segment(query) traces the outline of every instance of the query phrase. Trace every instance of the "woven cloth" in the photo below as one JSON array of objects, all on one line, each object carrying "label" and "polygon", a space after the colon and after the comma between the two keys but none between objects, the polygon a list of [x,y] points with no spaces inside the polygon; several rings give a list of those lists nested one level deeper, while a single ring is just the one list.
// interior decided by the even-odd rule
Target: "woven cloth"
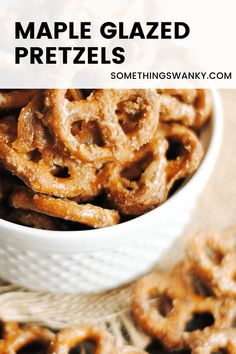
[{"label": "woven cloth", "polygon": [[[144,335],[134,324],[130,310],[130,299],[132,284],[128,286],[105,293],[94,295],[57,295],[46,293],[32,292],[4,283],[0,283],[0,318],[7,320],[14,320],[22,322],[33,322],[56,329],[62,328],[80,322],[92,321],[99,322],[107,327],[116,337],[118,344],[128,343],[143,347],[149,342],[149,338]],[[211,228],[220,230],[235,222],[236,208],[236,159],[234,158],[236,137],[236,121],[235,117],[236,109],[236,90],[226,90],[221,92],[225,115],[224,136],[220,154],[214,171],[207,185],[199,198],[191,220],[187,226],[184,234],[199,228]],[[179,239],[169,252],[169,257],[164,256],[160,262],[162,266],[167,264],[166,260],[173,262],[182,254],[182,239]]]}]

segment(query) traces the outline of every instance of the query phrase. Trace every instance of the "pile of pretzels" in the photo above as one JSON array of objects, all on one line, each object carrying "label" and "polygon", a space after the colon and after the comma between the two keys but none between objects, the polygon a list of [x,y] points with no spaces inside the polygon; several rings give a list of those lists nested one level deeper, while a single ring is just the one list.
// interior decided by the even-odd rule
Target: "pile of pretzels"
[{"label": "pile of pretzels", "polygon": [[188,238],[185,258],[168,272],[158,271],[142,278],[134,285],[132,306],[134,317],[140,327],[149,335],[155,338],[162,344],[163,354],[173,350],[186,350],[190,354],[219,354],[223,353],[236,354],[236,227],[231,227],[222,233],[203,231],[195,233]]},{"label": "pile of pretzels", "polygon": [[197,170],[203,155],[203,150],[199,137],[199,132],[210,118],[212,111],[212,100],[209,91],[201,89],[166,89],[162,90],[128,89],[119,90],[111,89],[88,90],[78,89],[49,89],[45,90],[0,90],[0,217],[10,221],[32,227],[53,230],[68,230],[106,227],[145,213],[164,203],[180,182]]}]

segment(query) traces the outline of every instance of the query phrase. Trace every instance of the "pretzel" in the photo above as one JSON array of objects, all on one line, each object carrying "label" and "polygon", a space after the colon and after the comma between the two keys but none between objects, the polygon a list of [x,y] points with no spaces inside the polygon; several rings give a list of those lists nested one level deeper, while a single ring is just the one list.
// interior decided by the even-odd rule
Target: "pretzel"
[{"label": "pretzel", "polygon": [[125,346],[118,349],[118,354],[148,354],[147,352],[132,346]]},{"label": "pretzel", "polygon": [[[188,347],[191,342],[207,331],[228,328],[231,326],[235,318],[236,308],[234,301],[228,299],[224,300],[209,298],[205,298],[201,296],[193,295],[188,289],[184,287],[183,283],[176,278],[168,274],[162,273],[153,273],[140,280],[136,285],[133,292],[132,306],[134,315],[138,323],[146,333],[157,338],[162,341],[167,348],[172,349],[179,349]],[[192,328],[191,321],[192,317],[203,317],[204,314],[207,318],[207,322]],[[157,306],[153,306],[153,301],[149,301],[155,297],[160,299]]]},{"label": "pretzel", "polygon": [[201,144],[198,139],[195,133],[188,128],[183,126],[179,124],[167,124],[163,123],[159,125],[157,132],[157,137],[165,139],[169,142],[169,147],[166,155],[168,162],[166,168],[167,182],[167,190],[169,191],[176,181],[180,179],[184,178],[195,172],[199,166],[203,156],[203,152]]},{"label": "pretzel", "polygon": [[226,232],[222,234],[210,232],[200,232],[192,236],[187,246],[187,255],[190,263],[195,272],[213,289],[214,293],[220,296],[228,296],[236,298],[236,284],[235,280],[236,258],[236,229],[235,232]]},{"label": "pretzel", "polygon": [[[176,92],[172,95],[164,93],[158,92],[161,93],[160,96],[161,103],[160,104],[160,120],[165,122],[172,121],[178,122],[194,128],[199,129],[207,122],[212,112],[212,98],[210,93],[208,90],[200,89],[197,92],[197,96],[192,103],[188,102],[193,98],[185,98],[186,103],[178,99],[178,95],[183,97],[183,92],[179,95],[177,89],[177,96]],[[169,92],[173,94],[173,90],[169,90]]]},{"label": "pretzel", "polygon": [[20,108],[26,105],[32,98],[35,93],[35,90],[0,90],[0,110],[8,110],[13,109]]},{"label": "pretzel", "polygon": [[119,215],[117,211],[113,210],[106,209],[90,204],[82,204],[80,205],[73,201],[68,200],[64,199],[55,198],[46,195],[34,193],[28,189],[22,188],[13,192],[10,203],[16,209],[20,208],[21,209],[32,210],[39,213],[45,214],[50,216],[85,224],[94,228],[110,226],[119,223]]},{"label": "pretzel", "polygon": [[219,353],[235,354],[236,352],[236,330],[234,329],[229,329],[231,330],[219,331],[210,333],[203,336],[193,343],[192,348],[192,354],[215,354]]},{"label": "pretzel", "polygon": [[27,326],[23,328],[22,328],[14,333],[15,334],[10,336],[10,337],[3,341],[2,346],[4,349],[4,354],[16,354],[22,349],[30,345],[36,344],[40,346],[40,348],[44,349],[44,353],[46,353],[50,343],[53,339],[54,338],[54,334],[50,331],[46,329],[35,326]]},{"label": "pretzel", "polygon": [[92,341],[95,346],[94,354],[115,354],[117,353],[112,336],[106,331],[98,327],[84,324],[85,325],[81,324],[68,329],[63,330],[57,334],[54,340],[51,344],[49,351],[49,354],[68,354],[73,347],[87,341]]},{"label": "pretzel", "polygon": [[[159,124],[156,134],[153,140],[138,151],[133,153],[130,160],[126,162],[109,163],[104,170],[107,176],[105,186],[108,196],[112,203],[121,213],[131,215],[139,215],[161,204],[166,200],[174,182],[189,175],[195,171],[199,165],[203,154],[201,145],[195,134],[187,128],[177,124]],[[168,158],[168,149],[173,143],[177,143],[180,147],[175,157]]]},{"label": "pretzel", "polygon": [[167,197],[166,178],[166,160],[165,155],[167,148],[167,142],[163,139],[154,139],[152,142],[142,148],[138,151],[134,153],[129,161],[122,163],[111,163],[103,170],[107,175],[105,187],[108,197],[111,201],[113,206],[119,210],[122,214],[139,215],[159,205],[165,201]]},{"label": "pretzel", "polygon": [[[73,101],[71,103],[66,97],[66,90],[46,90],[45,105],[45,111],[41,118],[48,127],[58,143],[62,144],[67,151],[74,156],[88,162],[114,160],[114,158],[123,160],[127,158],[129,152],[138,149],[152,138],[153,134],[158,124],[159,112],[159,100],[155,90],[98,90],[94,92],[86,99]],[[72,128],[74,124],[80,122],[95,123],[102,137],[102,144],[99,145],[95,143],[89,144],[82,142],[72,134]]]},{"label": "pretzel", "polygon": [[[102,187],[98,173],[100,166],[93,164],[85,164],[80,161],[74,160],[69,157],[62,154],[50,143],[50,139],[40,122],[34,118],[32,105],[36,103],[30,103],[21,113],[19,119],[18,130],[26,130],[27,122],[29,125],[27,137],[24,144],[22,141],[23,132],[20,139],[16,139],[17,133],[17,123],[15,117],[6,117],[0,120],[0,162],[10,171],[21,179],[29,187],[35,191],[60,197],[74,197],[79,196],[81,201],[91,199],[100,193]],[[59,174],[61,170],[66,172],[65,176]]]}]

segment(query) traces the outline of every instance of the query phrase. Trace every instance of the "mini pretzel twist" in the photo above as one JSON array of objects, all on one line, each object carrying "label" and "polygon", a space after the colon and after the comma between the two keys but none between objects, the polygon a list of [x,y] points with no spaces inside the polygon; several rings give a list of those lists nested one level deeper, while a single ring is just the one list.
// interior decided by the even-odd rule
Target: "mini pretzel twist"
[{"label": "mini pretzel twist", "polygon": [[[35,116],[35,112],[38,106],[38,101],[34,100],[27,105],[21,112],[18,125],[15,117],[5,117],[0,122],[0,160],[9,171],[21,178],[28,187],[35,191],[60,197],[70,198],[79,196],[81,201],[93,198],[100,193],[102,187],[99,178],[98,171],[101,166],[96,165],[74,160],[58,151],[56,147],[52,145],[52,140],[45,129]],[[67,171],[67,176],[62,176],[58,175],[58,170]]]},{"label": "mini pretzel twist", "polygon": [[[132,304],[133,311],[135,318],[140,326],[149,334],[161,340],[166,347],[172,349],[181,349],[189,346],[191,342],[206,332],[213,330],[230,328],[235,318],[236,310],[234,301],[227,299],[223,300],[214,298],[198,296],[190,292],[178,278],[164,273],[154,273],[145,277],[139,281],[134,288]],[[205,316],[208,320],[203,324],[192,325],[192,319]],[[158,302],[155,307],[150,299],[157,298]]]},{"label": "mini pretzel twist", "polygon": [[212,98],[210,92],[206,90],[200,88],[195,96],[195,90],[187,94],[183,92],[188,90],[159,90],[161,103],[160,104],[160,120],[165,122],[170,121],[174,122],[178,122],[194,128],[199,129],[204,125],[209,118],[212,112]]},{"label": "mini pretzel twist", "polygon": [[236,298],[236,284],[235,280],[236,262],[236,230],[235,228],[221,234],[210,232],[200,232],[192,236],[187,246],[187,255],[190,263],[195,272],[213,289],[214,293],[220,296],[228,296]]},{"label": "mini pretzel twist", "polygon": [[[74,156],[88,162],[114,160],[127,158],[129,152],[139,148],[150,140],[158,124],[159,112],[159,100],[155,90],[98,90],[94,92],[86,99],[70,101],[66,98],[67,90],[47,90],[45,100],[45,113],[40,117],[48,127],[58,143],[63,145],[65,149]],[[95,123],[101,135],[103,142],[101,147],[95,143],[89,144],[79,140],[72,132],[73,125],[80,122],[85,125]]]},{"label": "mini pretzel twist", "polygon": [[[170,190],[175,182],[180,179],[186,177],[195,171],[201,162],[202,156],[202,148],[196,135],[189,128],[176,124],[159,124],[156,134],[151,142],[131,155],[131,159],[125,162],[110,162],[103,171],[106,176],[105,188],[112,203],[121,213],[131,215],[139,215],[163,203],[167,198]],[[168,151],[174,145],[174,156],[168,156]],[[175,145],[178,145],[176,150]]]},{"label": "mini pretzel twist", "polygon": [[122,163],[111,163],[107,165],[104,171],[107,175],[105,187],[109,198],[114,206],[123,214],[134,215],[138,215],[150,210],[164,202],[167,198],[166,177],[166,163],[165,153],[167,149],[167,142],[163,139],[156,139],[145,146],[138,151],[134,153],[129,161]]},{"label": "mini pretzel twist", "polygon": [[234,329],[228,329],[230,330],[212,332],[212,333],[204,335],[196,340],[198,341],[193,342],[192,347],[192,354],[206,354],[219,353],[235,354],[236,352],[236,330]]},{"label": "mini pretzel twist", "polygon": [[69,354],[70,350],[75,346],[84,343],[82,342],[87,342],[91,341],[95,345],[94,354],[118,354],[112,336],[106,331],[98,327],[84,324],[85,325],[81,324],[73,327],[69,329],[66,329],[60,332],[56,336],[50,347],[49,354]]},{"label": "mini pretzel twist", "polygon": [[94,228],[110,226],[119,223],[119,215],[117,211],[113,210],[106,209],[90,204],[82,204],[80,205],[73,201],[64,199],[55,198],[46,195],[35,193],[25,188],[21,188],[12,193],[10,204],[16,209],[20,208],[21,209],[32,210],[36,212],[45,214],[50,216],[85,224]]},{"label": "mini pretzel twist", "polygon": [[169,145],[169,151],[167,151],[167,158],[168,162],[166,168],[167,182],[167,190],[169,191],[176,181],[182,178],[184,178],[195,172],[199,165],[201,161],[203,156],[203,152],[201,144],[195,133],[190,129],[179,124],[167,124],[163,123],[159,125],[157,132],[157,137],[162,138],[167,140]]}]

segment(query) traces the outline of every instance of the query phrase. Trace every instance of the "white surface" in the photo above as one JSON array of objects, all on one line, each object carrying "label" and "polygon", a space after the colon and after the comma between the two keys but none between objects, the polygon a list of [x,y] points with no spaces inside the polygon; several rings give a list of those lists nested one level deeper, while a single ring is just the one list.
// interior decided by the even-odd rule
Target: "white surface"
[{"label": "white surface", "polygon": [[213,91],[214,99],[214,117],[207,131],[209,146],[199,169],[189,181],[174,195],[161,206],[146,214],[130,221],[112,227],[95,230],[62,232],[38,230],[0,220],[0,277],[14,283],[31,289],[58,292],[76,293],[83,292],[96,292],[115,287],[127,283],[146,271],[154,265],[163,252],[181,233],[188,220],[197,197],[207,181],[214,166],[219,150],[223,128],[223,118],[220,100],[217,93]]}]

